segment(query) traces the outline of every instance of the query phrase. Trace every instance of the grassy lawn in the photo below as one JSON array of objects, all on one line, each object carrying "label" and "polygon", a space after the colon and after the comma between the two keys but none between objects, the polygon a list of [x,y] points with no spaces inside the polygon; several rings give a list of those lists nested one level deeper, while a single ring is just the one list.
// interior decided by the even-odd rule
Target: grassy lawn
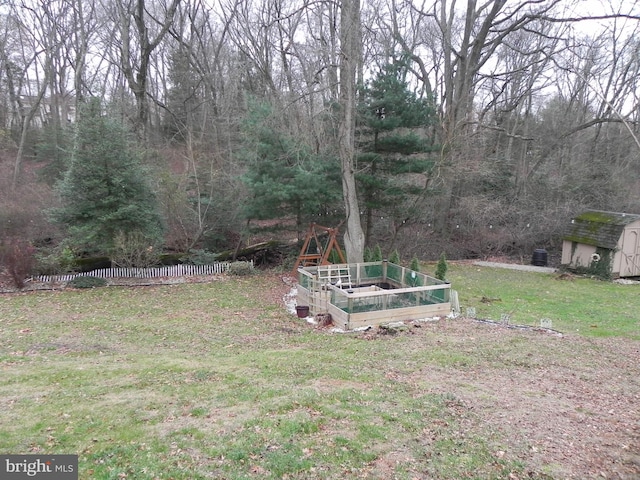
[{"label": "grassy lawn", "polygon": [[[518,447],[503,455],[510,438],[483,422],[472,409],[466,409],[454,390],[433,389],[426,381],[411,377],[420,369],[457,369],[467,373],[479,368],[495,371],[536,367],[541,351],[553,356],[557,345],[522,341],[518,335],[509,336],[497,347],[494,338],[469,348],[446,333],[453,320],[417,329],[415,333],[378,338],[313,329],[286,311],[269,292],[277,281],[271,275],[231,278],[210,283],[136,288],[117,287],[8,295],[0,297],[0,453],[79,453],[80,479],[381,478],[501,479],[506,478],[553,478],[527,464]],[[536,324],[543,316],[553,320],[553,328],[593,336],[618,336],[638,340],[638,287],[616,285],[590,280],[558,280],[548,276],[451,264],[449,278],[460,293],[462,307],[476,306],[478,318],[499,318],[502,312],[510,312],[513,323]],[[565,351],[558,363],[571,360]]]},{"label": "grassy lawn", "polygon": [[[510,316],[510,324],[539,326],[541,318],[551,320],[554,329],[567,333],[572,332],[595,337],[620,336],[640,340],[640,330],[638,321],[640,317],[640,284],[628,285],[577,277],[494,268],[482,267],[466,264],[451,264],[448,276],[453,288],[458,291],[463,315],[468,307],[476,308],[476,318],[499,321],[504,313]],[[434,270],[435,266],[429,264],[428,269]]]}]

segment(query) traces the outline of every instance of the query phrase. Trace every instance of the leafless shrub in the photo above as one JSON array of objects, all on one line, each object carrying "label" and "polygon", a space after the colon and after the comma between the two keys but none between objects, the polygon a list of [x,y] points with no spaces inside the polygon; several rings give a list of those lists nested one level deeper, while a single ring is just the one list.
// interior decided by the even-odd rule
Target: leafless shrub
[{"label": "leafless shrub", "polygon": [[114,246],[110,254],[111,261],[119,267],[128,268],[136,267],[141,268],[151,267],[158,264],[161,251],[152,241],[150,242],[144,235],[139,232],[119,232],[114,239]]},{"label": "leafless shrub", "polygon": [[0,253],[2,262],[12,281],[16,288],[20,289],[24,288],[26,279],[31,273],[34,267],[35,261],[34,254],[35,250],[31,243],[24,239],[17,237],[8,237],[0,243]]}]

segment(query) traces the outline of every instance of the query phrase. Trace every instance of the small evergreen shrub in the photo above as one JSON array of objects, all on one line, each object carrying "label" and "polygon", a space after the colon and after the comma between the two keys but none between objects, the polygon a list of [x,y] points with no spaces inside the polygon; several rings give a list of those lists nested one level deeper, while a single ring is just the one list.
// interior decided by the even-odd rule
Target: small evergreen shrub
[{"label": "small evergreen shrub", "polygon": [[410,268],[412,270],[418,272],[420,271],[420,263],[417,257],[414,256],[411,261]]},{"label": "small evergreen shrub", "polygon": [[373,254],[372,261],[377,262],[382,261],[383,259],[382,251],[380,246],[378,245],[377,244],[373,252]]},{"label": "small evergreen shrub", "polygon": [[391,254],[389,260],[392,263],[396,264],[400,264],[400,257],[398,252],[396,248]]},{"label": "small evergreen shrub", "polygon": [[253,266],[250,262],[239,261],[235,262],[232,262],[228,271],[230,274],[240,276],[246,276],[254,274],[255,270]]},{"label": "small evergreen shrub", "polygon": [[107,285],[107,280],[103,278],[91,276],[78,276],[67,283],[68,286],[75,288],[91,288],[102,287]]},{"label": "small evergreen shrub", "polygon": [[436,270],[435,273],[435,277],[440,280],[445,281],[446,277],[447,270],[448,268],[445,254],[443,253],[442,253],[437,264]]},{"label": "small evergreen shrub", "polygon": [[76,265],[76,257],[72,250],[66,246],[57,246],[57,247],[46,249],[40,249],[36,254],[36,269],[37,273],[47,275],[56,275],[71,272]]},{"label": "small evergreen shrub", "polygon": [[370,247],[366,247],[364,251],[364,256],[363,254],[364,262],[372,262],[373,260],[373,253]]}]

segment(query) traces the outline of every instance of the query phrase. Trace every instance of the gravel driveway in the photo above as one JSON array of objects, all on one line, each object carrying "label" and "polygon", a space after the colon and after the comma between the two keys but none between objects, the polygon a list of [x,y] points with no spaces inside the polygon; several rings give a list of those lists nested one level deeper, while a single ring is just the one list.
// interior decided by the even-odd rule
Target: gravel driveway
[{"label": "gravel driveway", "polygon": [[477,261],[473,263],[476,265],[487,267],[503,268],[517,270],[534,272],[545,273],[554,273],[558,270],[556,268],[548,267],[535,266],[531,265],[515,264],[494,262],[484,261]]}]

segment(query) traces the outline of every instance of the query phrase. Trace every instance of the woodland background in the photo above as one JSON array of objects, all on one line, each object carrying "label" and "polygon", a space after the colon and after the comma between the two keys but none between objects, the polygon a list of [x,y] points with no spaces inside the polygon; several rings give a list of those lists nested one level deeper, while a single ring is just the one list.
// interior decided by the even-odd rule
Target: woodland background
[{"label": "woodland background", "polygon": [[[319,1],[303,0],[82,0],[6,1],[0,5],[0,238],[3,262],[51,271],[68,270],[76,257],[103,255],[120,264],[154,263],[162,251],[203,257],[264,239],[301,239],[310,221],[333,227],[342,224],[350,207],[343,193],[346,155],[352,166],[365,247],[381,246],[385,256],[397,249],[403,258],[474,258],[501,255],[529,256],[535,247],[557,251],[563,230],[571,218],[587,208],[640,213],[640,7],[635,2],[422,0]],[[351,148],[345,142],[345,118],[352,114],[355,127]]]}]

